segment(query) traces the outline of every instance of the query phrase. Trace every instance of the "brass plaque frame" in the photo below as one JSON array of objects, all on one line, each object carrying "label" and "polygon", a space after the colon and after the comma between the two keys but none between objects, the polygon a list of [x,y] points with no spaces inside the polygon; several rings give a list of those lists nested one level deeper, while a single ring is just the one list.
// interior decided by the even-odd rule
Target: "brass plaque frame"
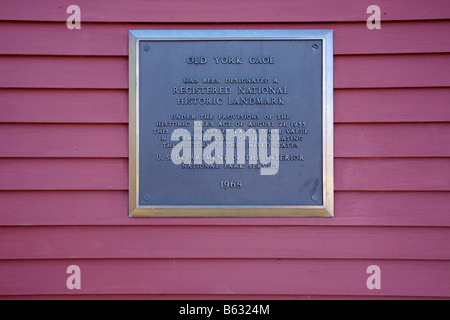
[{"label": "brass plaque frame", "polygon": [[[334,217],[333,139],[333,30],[327,30],[145,30],[145,31],[129,31],[129,217],[136,217]],[[322,81],[322,123],[323,205],[275,205],[253,206],[235,205],[219,206],[201,205],[191,206],[169,205],[140,205],[139,200],[139,63],[139,41],[150,41],[156,41],[241,40],[319,40],[323,42]]]}]

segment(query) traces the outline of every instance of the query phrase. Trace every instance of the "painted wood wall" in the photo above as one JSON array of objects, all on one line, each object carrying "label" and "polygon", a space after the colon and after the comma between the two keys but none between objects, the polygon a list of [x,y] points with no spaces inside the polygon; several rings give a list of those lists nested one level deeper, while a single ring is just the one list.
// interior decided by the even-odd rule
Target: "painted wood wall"
[{"label": "painted wood wall", "polygon": [[[446,0],[354,0],[303,0],[295,1],[249,0],[208,1],[80,0],[60,1],[0,0],[0,298],[130,298],[134,299],[201,298],[313,299],[328,298],[450,298],[450,40],[450,2]],[[128,29],[253,29],[334,29],[335,47],[335,218],[225,218],[178,218],[130,219],[128,211]],[[382,13],[381,31],[366,28],[367,7],[372,4],[380,6]],[[73,3],[81,7],[81,30],[67,30],[67,7]],[[68,290],[66,268],[77,264],[81,269],[81,290]],[[381,290],[369,290],[366,284],[370,264],[381,267]]]}]

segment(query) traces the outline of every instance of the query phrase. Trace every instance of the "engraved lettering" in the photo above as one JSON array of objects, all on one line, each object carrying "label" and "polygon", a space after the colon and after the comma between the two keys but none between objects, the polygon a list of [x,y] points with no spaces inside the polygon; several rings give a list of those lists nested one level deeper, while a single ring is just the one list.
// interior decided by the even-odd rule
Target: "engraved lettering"
[{"label": "engraved lettering", "polygon": [[215,63],[218,64],[242,64],[242,58],[240,57],[214,57]]},{"label": "engraved lettering", "polygon": [[270,56],[266,56],[264,57],[250,57],[249,60],[250,64],[274,64],[274,58]]},{"label": "engraved lettering", "polygon": [[195,65],[202,64],[206,64],[208,60],[207,59],[206,57],[188,57],[187,59],[187,63],[190,64],[197,64]]}]

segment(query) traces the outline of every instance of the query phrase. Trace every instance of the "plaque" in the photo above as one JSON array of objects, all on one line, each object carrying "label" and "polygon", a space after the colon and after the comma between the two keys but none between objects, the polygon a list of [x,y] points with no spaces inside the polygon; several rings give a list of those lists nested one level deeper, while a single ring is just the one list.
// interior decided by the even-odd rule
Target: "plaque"
[{"label": "plaque", "polygon": [[333,30],[150,30],[129,32],[129,75],[130,123],[129,188],[131,217],[260,217],[333,216]]}]

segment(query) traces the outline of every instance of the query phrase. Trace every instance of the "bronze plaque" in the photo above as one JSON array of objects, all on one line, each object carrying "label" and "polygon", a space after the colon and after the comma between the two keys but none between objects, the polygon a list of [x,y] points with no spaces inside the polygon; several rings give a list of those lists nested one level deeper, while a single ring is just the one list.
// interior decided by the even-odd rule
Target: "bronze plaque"
[{"label": "bronze plaque", "polygon": [[333,216],[333,66],[332,31],[328,30],[210,30],[184,31],[130,31],[130,216],[139,216]]}]

